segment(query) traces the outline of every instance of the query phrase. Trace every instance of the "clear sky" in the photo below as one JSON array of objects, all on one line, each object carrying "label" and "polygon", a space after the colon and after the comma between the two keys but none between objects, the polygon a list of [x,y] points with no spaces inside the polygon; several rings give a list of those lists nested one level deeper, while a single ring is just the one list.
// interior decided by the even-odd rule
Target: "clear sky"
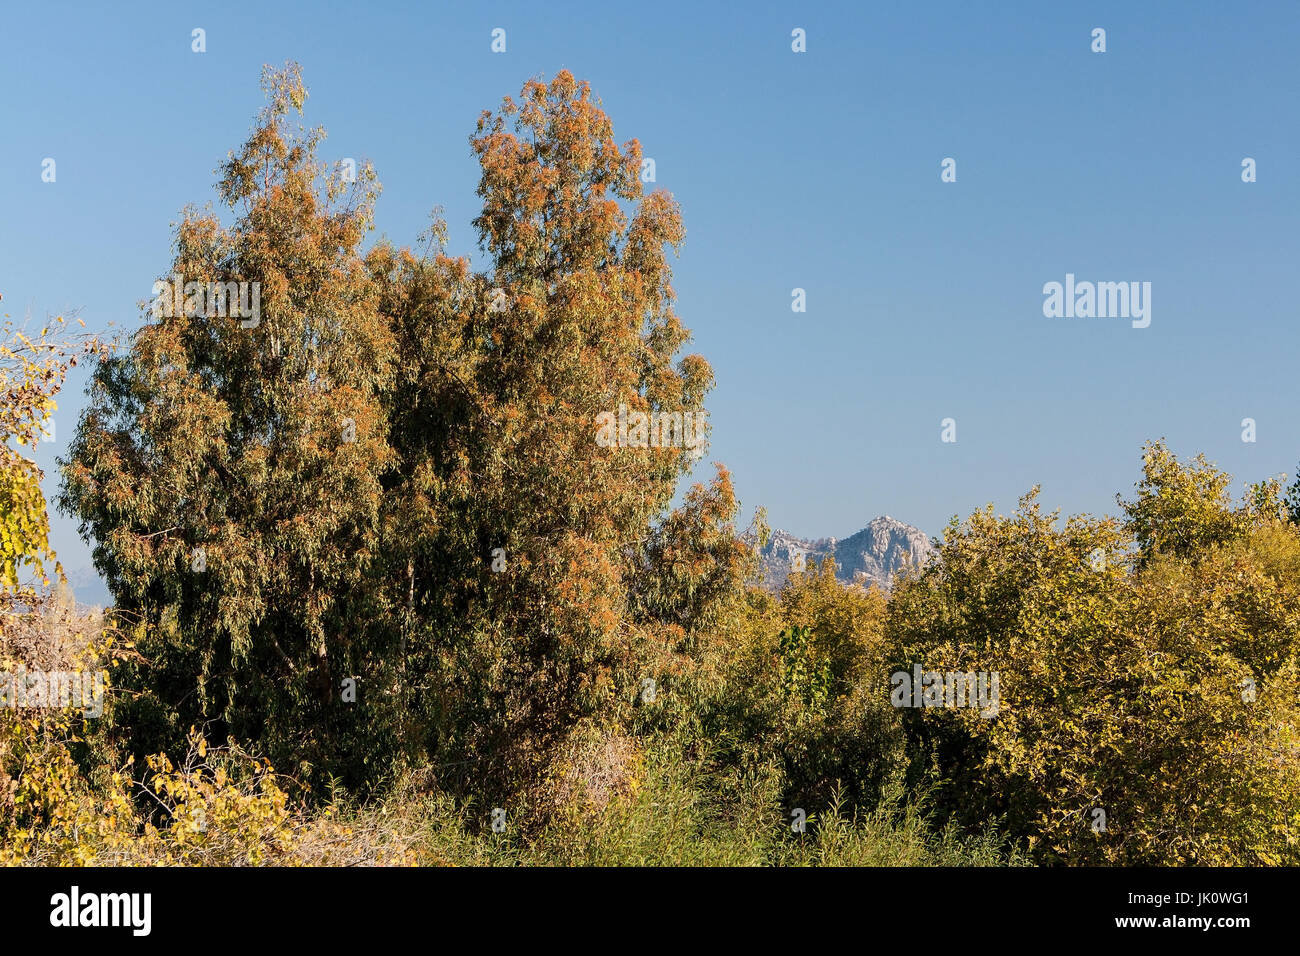
[{"label": "clear sky", "polygon": [[[1300,1],[1105,3],[383,3],[5,3],[0,36],[0,309],[17,316],[77,312],[93,329],[137,327],[153,281],[169,268],[171,227],[186,204],[214,201],[214,169],[242,140],[261,104],[260,66],[298,60],[310,91],[306,122],[329,130],[321,158],[371,158],[383,184],[376,234],[413,244],[434,205],[445,206],[452,252],[474,254],[477,170],[467,142],[478,114],[532,78],[567,68],[594,85],[622,141],[636,136],[682,207],[688,236],[675,270],[680,313],[714,370],[712,457],[732,468],[745,509],[766,504],[772,524],[805,536],[846,536],[884,512],[937,535],[948,518],[991,502],[1007,511],[1034,482],[1064,511],[1110,512],[1138,477],[1142,441],[1164,435],[1179,455],[1202,451],[1241,481],[1292,471],[1300,454],[1297,264],[1300,260]],[[1151,320],[1045,318],[1043,286],[1070,273],[1079,280],[1151,282]],[[63,393],[54,442],[40,454],[48,496],[82,402],[83,373]],[[90,561],[70,519],[54,515],[54,545],[75,580]],[[956,160],[956,183],[941,182],[941,160]],[[956,443],[941,442],[941,420],[956,420]],[[206,53],[191,52],[193,28],[206,30]],[[792,312],[792,289],[806,290],[807,312]],[[1243,158],[1256,160],[1257,182],[1242,182]],[[793,29],[806,30],[806,53],[791,51]],[[1106,52],[1093,53],[1093,28],[1106,29]],[[56,159],[56,182],[41,181],[44,158]],[[1241,441],[1245,417],[1256,419],[1257,441]],[[506,52],[491,52],[495,27],[506,30]]]}]

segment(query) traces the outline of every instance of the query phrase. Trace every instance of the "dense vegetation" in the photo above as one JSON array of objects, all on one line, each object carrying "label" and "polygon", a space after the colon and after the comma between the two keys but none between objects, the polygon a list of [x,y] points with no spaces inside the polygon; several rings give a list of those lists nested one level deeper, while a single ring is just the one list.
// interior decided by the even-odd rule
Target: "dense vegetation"
[{"label": "dense vegetation", "polygon": [[[307,93],[295,67],[267,74],[268,105],[218,183],[230,219],[190,209],[178,227],[171,275],[193,283],[260,283],[260,316],[245,323],[203,306],[153,316],[115,349],[53,333],[4,328],[0,479],[0,669],[103,669],[110,687],[103,715],[0,708],[0,861],[157,863],[1262,864],[1300,863],[1300,490],[1265,481],[1233,503],[1227,477],[1202,458],[1181,462],[1160,442],[1145,448],[1142,479],[1115,519],[1041,513],[1035,489],[1009,517],[985,509],[949,526],[934,563],[906,572],[889,595],[839,584],[829,563],[796,575],[776,596],[754,586],[762,512],[745,527],[725,468],[672,502],[694,459],[679,442],[608,447],[594,440],[596,416],[620,409],[671,414],[701,409],[713,377],[675,312],[668,255],[684,238],[680,210],[665,192],[642,193],[638,142],[620,144],[588,88],[564,72],[481,117],[470,144],[481,165],[479,235],[485,270],[448,254],[436,218],[421,252],[381,242],[363,251],[379,186],[368,166],[354,179],[317,161],[322,132],[294,127]],[[116,606],[92,618],[20,572],[47,572],[47,524],[36,465],[9,445],[31,445],[70,364],[87,351],[97,358],[88,406],[65,461],[62,507],[79,518]],[[890,676],[914,670],[998,675],[996,714],[966,706],[896,707]]]}]

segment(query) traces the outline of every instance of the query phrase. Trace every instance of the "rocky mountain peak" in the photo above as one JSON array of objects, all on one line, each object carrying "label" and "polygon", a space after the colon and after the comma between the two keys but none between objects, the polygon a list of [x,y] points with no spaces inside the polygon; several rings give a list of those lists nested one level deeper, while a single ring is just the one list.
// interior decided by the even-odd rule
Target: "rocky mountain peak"
[{"label": "rocky mountain peak", "polygon": [[897,574],[905,565],[923,565],[934,553],[933,545],[926,533],[886,514],[873,519],[861,530],[841,540],[835,537],[812,539],[801,538],[783,529],[776,530],[761,556],[761,576],[763,587],[777,591],[793,571],[818,565],[827,557],[833,555],[837,566],[837,578],[846,584],[867,587],[873,584],[888,590]]}]

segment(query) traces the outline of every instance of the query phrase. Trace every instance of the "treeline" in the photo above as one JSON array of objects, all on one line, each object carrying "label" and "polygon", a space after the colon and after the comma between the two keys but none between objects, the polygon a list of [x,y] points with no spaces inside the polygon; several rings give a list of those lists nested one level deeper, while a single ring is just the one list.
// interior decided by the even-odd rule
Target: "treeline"
[{"label": "treeline", "polygon": [[[1160,442],[1145,449],[1142,480],[1115,519],[1041,514],[1034,491],[1010,517],[983,510],[948,528],[933,564],[906,572],[889,595],[839,585],[829,564],[795,575],[778,596],[754,586],[763,514],[744,527],[726,469],[671,503],[694,458],[686,444],[597,443],[596,421],[625,407],[648,415],[700,412],[713,378],[676,314],[667,255],[684,237],[679,208],[665,192],[643,194],[637,141],[620,144],[588,88],[565,72],[482,115],[469,142],[481,165],[478,237],[486,268],[449,255],[436,218],[420,252],[381,242],[362,252],[379,188],[371,169],[320,163],[321,132],[293,125],[307,95],[296,67],[267,73],[268,105],[218,183],[231,219],[188,210],[161,301],[132,338],[99,358],[80,425],[63,465],[62,507],[79,518],[116,607],[92,628],[39,592],[8,582],[0,665],[106,667],[110,688],[102,718],[0,711],[0,830],[12,861],[89,860],[106,847],[141,861],[337,860],[293,841],[309,830],[330,846],[342,815],[396,861],[973,863],[1276,864],[1300,862],[1300,673],[1300,494],[1266,481],[1233,503],[1227,477],[1201,458],[1181,463]],[[43,502],[32,500],[33,465],[16,455],[5,468],[25,523],[5,528],[5,569],[47,562]],[[29,410],[6,433],[27,439],[65,371],[11,352]],[[233,317],[207,294],[232,282],[259,289]],[[366,814],[377,807],[413,828],[400,841]],[[951,675],[969,676],[980,696],[952,699]],[[922,677],[911,696],[899,694],[899,674]]]}]

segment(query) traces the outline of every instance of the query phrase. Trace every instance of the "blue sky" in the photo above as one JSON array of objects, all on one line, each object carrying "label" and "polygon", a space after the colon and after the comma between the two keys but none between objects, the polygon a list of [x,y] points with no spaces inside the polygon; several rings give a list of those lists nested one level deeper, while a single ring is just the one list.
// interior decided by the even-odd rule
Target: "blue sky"
[{"label": "blue sky", "polygon": [[[745,509],[767,505],[772,524],[806,536],[847,535],[884,512],[937,534],[949,518],[991,502],[1005,511],[1035,482],[1064,511],[1114,512],[1114,492],[1132,489],[1144,440],[1165,436],[1179,455],[1202,451],[1241,481],[1292,471],[1300,454],[1296,265],[1300,258],[1300,2],[1217,3],[639,4],[205,3],[9,5],[0,37],[0,308],[13,315],[77,312],[94,329],[137,327],[140,302],[170,263],[171,226],[186,204],[215,201],[213,169],[241,142],[259,106],[261,64],[300,61],[310,92],[306,121],[329,130],[322,158],[371,158],[383,184],[376,234],[413,244],[435,204],[445,207],[452,252],[474,253],[477,171],[466,140],[478,115],[533,77],[567,68],[594,85],[621,140],[639,138],[661,185],[681,201],[688,236],[675,270],[680,312],[719,379],[711,398],[712,456],[732,468]],[[1124,319],[1045,319],[1042,286],[1069,273],[1081,280],[1151,282],[1151,327],[1136,330]],[[86,376],[75,375],[62,397],[55,442],[41,453],[48,496],[58,487],[53,463],[75,426]],[[89,564],[71,519],[54,515],[54,545],[70,572]],[[956,419],[957,442],[940,442],[941,419]],[[191,53],[192,28],[206,29],[207,53]],[[1242,158],[1256,159],[1258,182],[1242,183]],[[957,182],[940,182],[943,158],[957,160]],[[57,160],[57,182],[41,182],[43,158]],[[493,28],[506,29],[506,53],[490,51]],[[1240,440],[1244,417],[1257,420],[1257,442]],[[807,53],[791,52],[793,28],[806,30]],[[793,288],[806,289],[807,312],[791,312]],[[1106,53],[1091,52],[1093,28],[1106,29]]]}]

